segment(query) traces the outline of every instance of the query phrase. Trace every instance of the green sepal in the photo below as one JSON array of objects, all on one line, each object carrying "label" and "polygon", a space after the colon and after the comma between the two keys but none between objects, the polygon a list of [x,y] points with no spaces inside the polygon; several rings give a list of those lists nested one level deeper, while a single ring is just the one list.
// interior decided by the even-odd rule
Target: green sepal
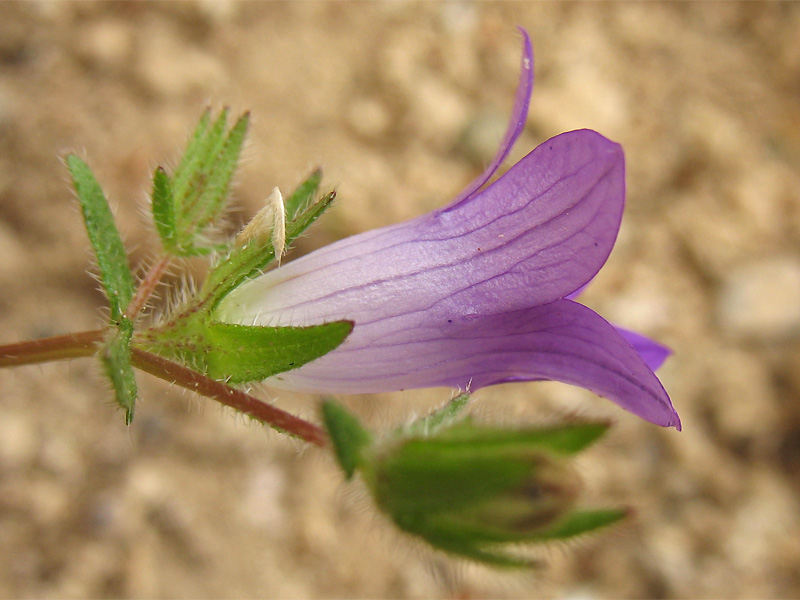
[{"label": "green sepal", "polygon": [[522,483],[531,471],[527,461],[512,460],[513,455],[521,456],[528,451],[524,446],[514,449],[504,449],[499,452],[474,447],[468,443],[459,441],[448,443],[436,439],[421,438],[405,440],[396,447],[381,452],[380,467],[375,476],[375,491],[381,503],[390,514],[447,510],[481,501]]},{"label": "green sepal", "polygon": [[[207,254],[224,248],[223,244],[215,244],[209,240],[209,230],[219,219],[227,203],[229,186],[238,162],[249,122],[249,113],[245,113],[228,131],[227,126],[228,109],[224,109],[212,124],[209,110],[204,114],[193,134],[181,161],[170,180],[171,194],[162,197],[172,203],[169,208],[153,201],[157,229],[161,219],[162,227],[159,231],[166,252],[176,256],[191,256]],[[163,220],[165,214],[174,214],[174,229],[170,224],[169,218]],[[154,179],[154,192],[157,183]]]},{"label": "green sepal", "polygon": [[421,532],[407,530],[422,536],[432,546],[448,553],[488,565],[500,567],[519,568],[529,568],[537,563],[533,560],[501,550],[513,545],[550,542],[557,540],[566,540],[596,531],[615,524],[630,515],[627,509],[579,509],[565,515],[551,526],[525,535],[487,536],[478,531],[466,529],[460,524],[425,523],[426,527]]},{"label": "green sepal", "polygon": [[111,382],[114,390],[116,401],[125,412],[125,425],[131,425],[134,416],[135,404],[138,393],[134,372],[131,362],[131,342],[133,331],[133,324],[128,318],[124,317],[110,330],[111,334],[106,341],[99,355],[105,371]]},{"label": "green sepal", "polygon": [[349,321],[338,321],[309,327],[278,327],[250,326],[203,320],[198,318],[170,324],[168,328],[154,328],[143,333],[137,341],[144,349],[175,359],[203,372],[210,377],[236,384],[260,381],[272,376],[301,366],[335,349],[352,331],[353,323]]},{"label": "green sepal", "polygon": [[596,422],[579,423],[520,429],[512,429],[476,425],[472,419],[467,418],[424,436],[418,435],[417,424],[412,426],[410,436],[393,446],[388,444],[383,454],[382,468],[391,473],[391,479],[382,476],[378,485],[388,485],[405,491],[400,495],[393,493],[386,496],[387,505],[405,511],[404,502],[410,507],[424,506],[425,511],[469,504],[518,484],[528,476],[532,464],[537,462],[550,463],[560,456],[568,456],[581,450],[600,437],[608,428],[608,423]]},{"label": "green sepal", "polygon": [[224,379],[232,383],[244,383],[263,380],[269,377],[301,366],[328,353],[340,345],[353,329],[353,323],[349,321],[338,321],[309,327],[277,327],[249,326],[217,322],[209,323],[204,335],[212,349],[203,357],[209,377]]},{"label": "green sepal", "polygon": [[[465,519],[463,514],[420,515],[416,520],[408,520],[406,524],[409,531],[422,534],[426,539],[431,537],[441,541],[448,540],[452,543],[482,545],[487,546],[495,544],[542,543],[557,540],[565,540],[580,536],[614,524],[629,516],[630,511],[622,508],[610,508],[608,509],[577,509],[570,511],[543,511],[543,525],[523,528],[497,527],[493,525],[491,520]],[[513,506],[508,512],[514,511]]]},{"label": "green sepal", "polygon": [[469,402],[470,398],[470,393],[462,393],[448,401],[445,405],[426,416],[406,426],[402,427],[395,432],[396,435],[409,436],[419,435],[425,437],[435,434],[442,428],[452,425]]},{"label": "green sepal", "polygon": [[[285,203],[287,218],[285,242],[287,248],[318,219],[323,215],[332,204],[336,197],[336,190],[328,192],[315,202],[313,201],[321,176],[321,171],[317,170],[303,183],[293,193]],[[292,218],[288,218],[292,210],[296,212]],[[310,191],[313,184],[314,192]]]},{"label": "green sepal", "polygon": [[456,419],[467,399],[465,393],[441,409],[384,439],[367,454],[362,454],[358,467],[377,504],[401,530],[420,537],[436,548],[452,554],[494,566],[529,567],[534,561],[509,551],[515,545],[540,543],[577,536],[614,523],[626,515],[628,511],[616,509],[575,509],[582,488],[570,457],[595,441],[609,428],[608,423],[596,422],[572,423],[516,429],[477,425],[471,418]]},{"label": "green sepal", "polygon": [[322,170],[318,168],[305,180],[294,191],[284,202],[286,221],[291,222],[297,219],[303,213],[310,208],[317,194],[322,178]]},{"label": "green sepal", "polygon": [[578,453],[599,439],[610,427],[610,422],[594,421],[570,423],[519,429],[510,429],[498,427],[475,426],[471,419],[465,419],[444,430],[436,439],[440,442],[454,443],[463,442],[475,447],[500,447],[510,445],[522,445],[563,455],[570,455]]},{"label": "green sepal", "polygon": [[499,550],[496,545],[492,546],[482,545],[466,539],[456,538],[446,535],[439,536],[434,532],[428,532],[425,539],[433,547],[452,555],[474,561],[488,566],[517,569],[530,568],[537,565],[537,561]]},{"label": "green sepal", "polygon": [[[217,307],[221,300],[242,283],[259,275],[264,271],[265,267],[275,260],[275,253],[270,236],[253,239],[244,245],[232,248],[224,259],[214,266],[208,275],[197,297],[199,302],[206,304],[212,310]],[[330,192],[316,202],[310,204],[292,221],[287,222],[285,242],[287,247],[325,212],[335,198],[335,192]],[[308,180],[290,197],[290,201],[301,195],[304,201],[290,202],[295,206],[302,207],[307,201],[302,189],[306,187]],[[308,179],[315,179],[315,175]]]},{"label": "green sepal", "polygon": [[110,304],[112,321],[117,322],[121,320],[128,305],[133,297],[135,284],[123,243],[114,221],[112,213],[102,189],[86,163],[76,155],[71,154],[66,157],[66,163],[71,175],[81,208],[88,236],[96,256],[102,284]]},{"label": "green sepal", "polygon": [[567,514],[551,526],[532,533],[526,537],[526,541],[537,541],[542,542],[552,540],[563,540],[589,533],[617,523],[626,518],[630,515],[630,510],[623,508],[609,508],[607,509],[580,509]]},{"label": "green sepal", "polygon": [[356,469],[362,465],[364,453],[367,448],[372,442],[372,435],[361,424],[356,416],[339,404],[331,400],[324,400],[321,406],[322,415],[324,424],[332,443],[339,464],[345,473],[347,480],[352,477]]}]

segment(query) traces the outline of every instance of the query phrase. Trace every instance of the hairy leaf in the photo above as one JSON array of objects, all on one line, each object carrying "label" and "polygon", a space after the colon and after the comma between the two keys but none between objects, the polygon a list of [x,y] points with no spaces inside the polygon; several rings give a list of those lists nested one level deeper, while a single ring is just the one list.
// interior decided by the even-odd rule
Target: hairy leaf
[{"label": "hairy leaf", "polygon": [[87,164],[75,154],[66,156],[66,162],[71,175],[81,208],[89,239],[96,256],[102,284],[110,303],[112,320],[117,323],[121,320],[134,292],[134,279],[128,263],[128,259],[111,211],[103,191]]}]

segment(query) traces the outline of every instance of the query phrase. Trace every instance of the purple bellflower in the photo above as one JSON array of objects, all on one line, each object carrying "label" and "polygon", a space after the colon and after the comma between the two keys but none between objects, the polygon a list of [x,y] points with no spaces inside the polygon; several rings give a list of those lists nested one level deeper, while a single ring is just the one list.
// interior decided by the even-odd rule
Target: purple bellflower
[{"label": "purple bellflower", "polygon": [[240,286],[220,304],[218,316],[229,322],[263,325],[312,325],[343,319],[354,321],[354,330],[337,349],[301,367],[269,378],[266,384],[296,391],[357,394],[443,386],[473,391],[491,385],[516,381],[555,380],[589,389],[648,421],[680,429],[680,420],[654,371],[670,353],[666,348],[638,334],[614,327],[592,310],[574,300],[608,259],[620,226],[625,196],[624,154],[621,147],[590,129],[563,133],[541,144],[490,185],[485,185],[499,167],[524,128],[533,84],[533,55],[529,37],[524,30],[521,72],[510,124],[490,166],[449,205],[412,220],[349,237],[282,266]]}]

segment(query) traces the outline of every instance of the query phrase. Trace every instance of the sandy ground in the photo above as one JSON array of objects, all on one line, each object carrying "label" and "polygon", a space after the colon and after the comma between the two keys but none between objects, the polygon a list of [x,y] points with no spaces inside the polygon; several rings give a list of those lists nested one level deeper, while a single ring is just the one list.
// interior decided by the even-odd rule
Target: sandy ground
[{"label": "sandy ground", "polygon": [[[676,353],[660,374],[683,418],[684,432],[658,429],[585,392],[555,383],[508,385],[480,392],[478,407],[484,418],[532,422],[544,415],[575,413],[616,419],[612,435],[580,459],[589,499],[634,506],[637,518],[609,533],[541,551],[548,567],[530,574],[503,575],[457,563],[419,547],[393,531],[367,506],[357,486],[344,486],[330,457],[247,423],[230,412],[143,375],[137,420],[127,431],[92,360],[0,371],[0,594],[4,597],[524,598],[707,597],[800,597],[800,119],[800,3],[746,3],[238,3],[209,1],[189,3],[1,3],[0,15],[0,340],[14,341],[98,326],[103,299],[90,275],[88,246],[60,158],[69,150],[87,157],[112,200],[134,261],[151,258],[157,246],[142,213],[152,167],[173,162],[205,105],[253,111],[254,121],[236,192],[235,225],[254,212],[275,184],[288,190],[318,164],[339,190],[340,204],[298,247],[303,252],[349,234],[417,215],[445,203],[491,158],[511,104],[520,56],[516,24],[528,28],[535,44],[537,80],[528,125],[512,157],[519,158],[540,142],[567,129],[590,127],[624,144],[628,163],[629,203],[620,239],[608,264],[584,298],[606,317],[672,344]],[[346,400],[374,426],[386,428],[448,396],[446,389]],[[263,396],[313,418],[315,399],[262,390]]]}]

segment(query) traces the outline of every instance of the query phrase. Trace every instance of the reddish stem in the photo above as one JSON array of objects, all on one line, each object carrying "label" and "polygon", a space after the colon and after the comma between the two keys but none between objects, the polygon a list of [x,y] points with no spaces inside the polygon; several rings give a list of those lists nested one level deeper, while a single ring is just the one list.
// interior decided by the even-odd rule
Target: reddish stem
[{"label": "reddish stem", "polygon": [[274,428],[321,447],[325,447],[328,440],[323,429],[294,415],[270,405],[242,391],[159,356],[137,348],[132,348],[132,364],[142,370],[192,391],[211,398],[252,417]]},{"label": "reddish stem", "polygon": [[[327,446],[327,437],[323,429],[309,422],[268,404],[246,393],[157,355],[132,347],[132,365],[155,376],[210,398],[250,416],[271,427],[320,447]],[[16,366],[90,356],[96,353],[106,334],[106,330],[94,330],[0,346],[0,367]]]},{"label": "reddish stem", "polygon": [[138,288],[134,296],[126,310],[126,314],[131,320],[135,320],[137,316],[144,308],[147,301],[154,291],[169,266],[171,260],[171,256],[164,256],[148,271]]},{"label": "reddish stem", "polygon": [[16,366],[82,357],[91,356],[96,353],[98,345],[104,340],[105,330],[95,330],[21,342],[0,346],[0,367]]}]

